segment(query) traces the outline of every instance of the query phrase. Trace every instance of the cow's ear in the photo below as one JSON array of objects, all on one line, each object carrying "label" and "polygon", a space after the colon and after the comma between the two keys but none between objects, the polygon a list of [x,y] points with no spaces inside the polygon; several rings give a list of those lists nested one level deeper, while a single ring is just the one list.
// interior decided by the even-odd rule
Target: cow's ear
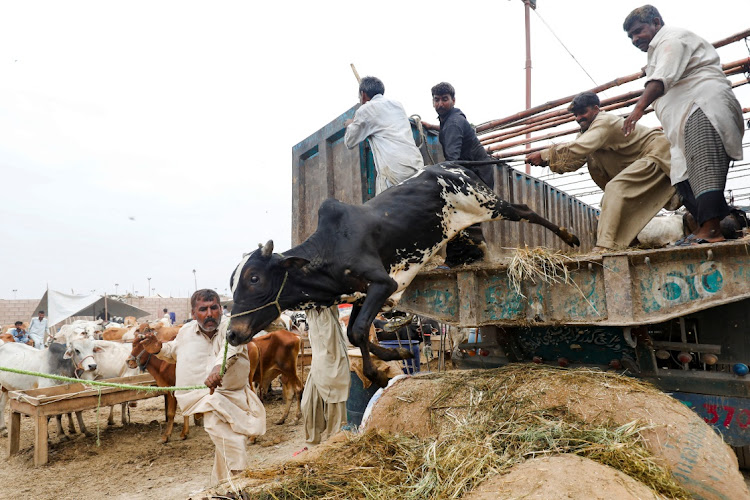
[{"label": "cow's ear", "polygon": [[280,264],[282,268],[289,269],[295,268],[300,269],[309,263],[309,260],[299,257],[287,257],[282,260]]},{"label": "cow's ear", "polygon": [[274,243],[273,245],[273,240],[269,240],[265,245],[261,247],[261,253],[262,257],[267,258],[269,258],[273,253]]},{"label": "cow's ear", "polygon": [[68,359],[72,358],[73,354],[73,347],[69,345],[68,346],[63,357],[64,359]]}]

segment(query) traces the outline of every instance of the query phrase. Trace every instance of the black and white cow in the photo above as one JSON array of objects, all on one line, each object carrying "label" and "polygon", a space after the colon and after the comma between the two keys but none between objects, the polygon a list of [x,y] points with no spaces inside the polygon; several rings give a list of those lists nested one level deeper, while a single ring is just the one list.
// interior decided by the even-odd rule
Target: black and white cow
[{"label": "black and white cow", "polygon": [[303,243],[281,254],[274,254],[272,241],[244,257],[231,277],[230,283],[234,299],[233,314],[228,339],[233,346],[245,343],[280,315],[282,310],[329,306],[341,303],[354,303],[347,331],[350,342],[361,349],[364,373],[381,387],[388,381],[374,369],[369,356],[370,351],[382,360],[407,359],[413,356],[407,349],[388,349],[369,343],[367,334],[376,315],[383,307],[392,307],[419,271],[443,246],[463,229],[476,223],[498,219],[517,221],[523,220],[548,228],[571,246],[580,244],[576,236],[546,220],[522,204],[512,204],[500,199],[471,172],[461,167],[459,162],[449,162],[425,168],[404,182],[385,191],[362,205],[349,205],[333,199],[326,200],[319,209],[317,230]]}]

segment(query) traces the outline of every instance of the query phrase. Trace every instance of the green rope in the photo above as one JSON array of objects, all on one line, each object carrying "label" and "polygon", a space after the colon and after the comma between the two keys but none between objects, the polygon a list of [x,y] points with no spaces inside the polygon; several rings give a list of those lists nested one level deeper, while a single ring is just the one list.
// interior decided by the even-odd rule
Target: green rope
[{"label": "green rope", "polygon": [[224,377],[222,376],[225,374],[227,358],[228,348],[228,344],[229,346],[228,340],[225,339],[225,341],[223,359],[220,371],[220,376]]},{"label": "green rope", "polygon": [[122,389],[149,392],[188,390],[206,389],[206,385],[200,385],[181,387],[176,387],[172,386],[168,387],[148,386],[131,385],[91,380],[84,380],[68,377],[10,368],[0,367],[0,371],[4,371],[24,375],[34,376],[72,383],[81,383],[87,385],[111,387]]},{"label": "green rope", "polygon": [[98,399],[96,411],[97,434],[97,438],[96,443],[97,447],[100,447],[100,427],[99,418],[101,403],[101,389],[98,389]]}]

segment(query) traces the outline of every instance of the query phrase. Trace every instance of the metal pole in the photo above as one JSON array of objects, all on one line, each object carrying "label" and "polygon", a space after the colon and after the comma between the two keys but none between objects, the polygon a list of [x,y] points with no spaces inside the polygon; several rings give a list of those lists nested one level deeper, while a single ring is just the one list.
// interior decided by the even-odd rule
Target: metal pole
[{"label": "metal pole", "polygon": [[[531,59],[530,34],[530,13],[531,5],[530,0],[523,0],[525,8],[525,33],[526,55],[526,64],[525,68],[526,78],[526,108],[527,110],[531,108]],[[530,164],[525,164],[525,170],[526,174],[530,174],[531,168]],[[527,133],[525,138],[530,139],[531,138],[531,134]],[[526,145],[526,149],[530,149],[530,143]]]}]

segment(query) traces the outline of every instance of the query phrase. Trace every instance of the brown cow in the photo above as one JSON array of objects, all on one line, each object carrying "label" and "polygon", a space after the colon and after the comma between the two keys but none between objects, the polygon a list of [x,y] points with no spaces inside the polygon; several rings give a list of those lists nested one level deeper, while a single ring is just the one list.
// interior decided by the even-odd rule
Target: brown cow
[{"label": "brown cow", "polygon": [[105,329],[102,333],[102,340],[105,340],[119,342],[130,342],[133,340],[134,334],[136,328],[134,325],[129,327],[115,328],[111,328]]},{"label": "brown cow", "polygon": [[[150,330],[154,331],[156,336],[160,341],[164,342],[172,340],[176,337],[182,325],[174,326],[166,326],[163,322],[158,321],[158,322],[147,324]],[[145,333],[145,331],[142,331],[144,324],[141,324],[138,328],[138,332]]]},{"label": "brown cow", "polygon": [[[297,410],[294,424],[298,423],[301,418],[301,397],[303,386],[297,374],[297,361],[301,346],[301,340],[299,336],[286,330],[277,330],[263,336],[254,338],[248,345],[248,353],[251,359],[250,382],[258,385],[261,398],[265,389],[270,386],[272,380],[281,374],[282,392],[285,403],[285,409],[283,414],[276,424],[283,424],[289,414],[292,398],[296,398]],[[253,365],[253,359],[257,356],[258,360],[257,364]]]},{"label": "brown cow", "polygon": [[[139,367],[142,371],[147,370],[154,378],[159,387],[166,387],[175,386],[176,381],[176,377],[175,373],[176,365],[160,359],[144,350],[139,341],[135,340],[131,351],[131,355],[127,362],[129,368],[134,368]],[[161,438],[162,443],[167,443],[172,433],[177,404],[177,401],[172,390],[165,395],[166,428]],[[184,416],[183,428],[180,437],[183,440],[187,438],[189,431],[189,416]]]}]

